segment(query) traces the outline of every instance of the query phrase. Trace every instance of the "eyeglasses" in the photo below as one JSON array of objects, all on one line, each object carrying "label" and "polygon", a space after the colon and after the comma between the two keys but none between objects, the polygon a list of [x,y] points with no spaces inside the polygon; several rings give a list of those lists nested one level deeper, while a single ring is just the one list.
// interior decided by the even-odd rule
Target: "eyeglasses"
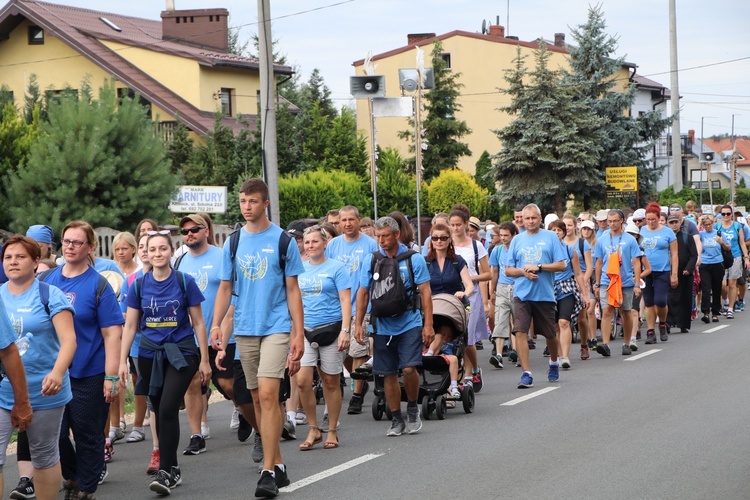
[{"label": "eyeglasses", "polygon": [[78,240],[62,239],[61,243],[63,247],[73,246],[71,247],[75,248],[81,248],[83,244],[88,242]]},{"label": "eyeglasses", "polygon": [[171,234],[169,230],[162,230],[158,231],[148,231],[146,232],[147,236],[164,235],[169,235]]},{"label": "eyeglasses", "polygon": [[441,236],[433,236],[431,237],[432,241],[438,241],[445,242],[451,239],[450,236],[443,235]]},{"label": "eyeglasses", "polygon": [[730,216],[732,216],[732,213],[730,212],[724,213],[726,212],[721,212],[721,215],[725,217]]},{"label": "eyeglasses", "polygon": [[669,223],[667,224],[676,224],[680,222],[679,220],[672,220],[667,222]]},{"label": "eyeglasses", "polygon": [[669,210],[671,212],[681,212],[682,210],[682,208],[678,207],[670,207]]},{"label": "eyeglasses", "polygon": [[184,228],[180,230],[181,234],[184,236],[188,235],[189,233],[196,234],[202,230],[206,228],[203,226],[198,225],[187,229]]}]

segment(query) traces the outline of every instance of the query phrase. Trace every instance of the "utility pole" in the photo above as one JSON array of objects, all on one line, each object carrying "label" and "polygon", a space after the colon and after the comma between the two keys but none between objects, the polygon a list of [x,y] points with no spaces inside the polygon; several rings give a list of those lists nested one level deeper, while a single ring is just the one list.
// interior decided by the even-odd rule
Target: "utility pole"
[{"label": "utility pole", "polygon": [[[703,168],[704,163],[705,163],[706,173],[706,177],[708,186],[710,203],[713,207],[713,202],[711,180],[711,173],[710,162],[703,162],[704,142],[704,119],[705,117],[701,117],[701,143],[700,156],[699,156],[701,168]],[[703,196],[703,190],[701,186],[700,193],[700,203],[702,206]],[[702,174],[701,176],[701,183],[702,181]],[[716,118],[714,117],[707,117],[710,118]]]},{"label": "utility pole", "polygon": [[734,130],[735,116],[739,116],[736,114],[732,114],[731,142],[732,149],[731,166],[731,172],[730,195],[730,201],[734,202],[735,198],[736,190],[736,165],[737,155],[735,145],[735,135]]},{"label": "utility pole", "polygon": [[276,126],[275,103],[275,82],[273,66],[271,27],[270,0],[258,0],[258,13],[259,61],[261,114],[260,118],[261,132],[261,152],[264,176],[269,188],[270,214],[270,220],[280,226],[278,170]]},{"label": "utility pole", "polygon": [[683,187],[682,168],[682,156],[679,111],[679,97],[677,47],[677,40],[676,13],[675,0],[669,0],[669,24],[670,46],[671,98],[671,108],[672,112],[676,117],[672,125],[672,171],[674,179],[673,188],[675,193],[681,191]]}]

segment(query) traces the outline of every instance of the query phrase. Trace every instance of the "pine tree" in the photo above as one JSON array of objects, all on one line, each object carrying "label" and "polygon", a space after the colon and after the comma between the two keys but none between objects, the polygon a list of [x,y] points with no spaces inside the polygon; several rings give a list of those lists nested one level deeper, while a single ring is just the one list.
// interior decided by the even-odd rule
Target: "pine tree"
[{"label": "pine tree", "polygon": [[[442,56],[443,49],[441,41],[437,40],[433,43],[431,63],[434,75],[434,88],[424,93],[424,109],[422,125],[426,147],[422,152],[423,180],[428,181],[435,177],[443,170],[456,167],[460,157],[472,155],[467,145],[459,140],[472,132],[466,122],[457,118],[457,114],[461,107],[458,101],[463,84],[459,83],[460,73],[451,70]],[[414,121],[409,119],[410,129],[398,133],[399,137],[410,142],[409,151],[414,153]]]},{"label": "pine tree", "polygon": [[496,192],[495,181],[492,171],[492,160],[489,152],[485,150],[475,164],[475,170],[474,181],[481,187],[487,189],[488,192],[492,193]]},{"label": "pine tree", "polygon": [[578,194],[583,190],[595,188],[603,189],[604,183],[596,167],[601,149],[595,134],[601,121],[586,111],[585,106],[575,99],[573,88],[561,85],[559,70],[550,70],[548,63],[550,54],[542,41],[534,53],[536,64],[534,71],[528,72],[519,47],[514,63],[515,68],[507,70],[504,78],[509,86],[501,91],[511,96],[511,103],[500,110],[516,118],[506,127],[496,132],[503,146],[494,165],[495,178],[501,183],[501,189],[497,196],[499,200],[511,204],[535,202],[545,209],[552,209],[561,216],[568,196]]},{"label": "pine tree", "polygon": [[[639,187],[643,193],[652,190],[661,174],[661,169],[650,168],[647,158],[655,142],[672,122],[672,118],[663,119],[657,110],[632,118],[627,116],[636,96],[636,87],[632,84],[623,92],[614,89],[619,83],[614,76],[624,62],[624,57],[613,57],[617,47],[617,39],[605,32],[606,25],[600,5],[589,7],[587,22],[571,31],[575,42],[570,48],[570,70],[565,76],[565,84],[574,88],[590,110],[603,120],[600,135],[602,150],[599,165],[603,176],[605,167],[620,166],[638,166]],[[604,190],[593,189],[585,194],[584,207],[589,208],[588,199],[603,199]]]},{"label": "pine tree", "polygon": [[34,118],[34,109],[38,107],[41,111],[41,118],[46,120],[46,111],[44,108],[36,73],[32,73],[29,77],[29,80],[24,98],[25,99],[24,110],[24,116],[27,123],[32,123]]},{"label": "pine tree", "polygon": [[26,163],[32,145],[39,135],[39,107],[35,108],[35,112],[31,124],[27,124],[25,120],[19,113],[11,102],[7,102],[2,109],[2,114],[0,118],[0,227],[7,228],[11,219],[9,211],[10,206],[8,202],[8,183],[11,176]]},{"label": "pine tree", "polygon": [[33,145],[26,165],[10,177],[9,194],[11,203],[12,229],[20,231],[44,221],[58,231],[71,219],[85,219],[95,226],[133,227],[143,218],[167,219],[167,206],[178,178],[170,173],[163,142],[155,132],[154,125],[140,104],[129,98],[122,99],[119,106],[113,83],[108,82],[100,89],[98,100],[89,100],[85,93],[81,99],[66,97],[50,102],[48,122],[42,123],[39,138]]}]

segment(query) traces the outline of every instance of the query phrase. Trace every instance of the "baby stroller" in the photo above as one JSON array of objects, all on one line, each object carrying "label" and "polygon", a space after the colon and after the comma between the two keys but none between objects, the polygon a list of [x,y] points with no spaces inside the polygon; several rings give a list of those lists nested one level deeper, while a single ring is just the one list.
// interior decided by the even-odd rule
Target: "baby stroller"
[{"label": "baby stroller", "polygon": [[[423,419],[428,420],[432,418],[433,411],[439,420],[445,419],[449,401],[457,402],[459,400],[450,396],[449,391],[451,380],[448,361],[441,355],[423,356],[423,363],[420,388],[421,414]],[[456,346],[454,354],[458,359],[458,380],[463,380],[464,374],[463,356],[467,342],[467,332],[468,316],[467,311],[462,301],[449,294],[439,294],[433,297],[433,320],[436,332],[441,325],[449,324],[455,332]],[[472,385],[461,385],[460,390],[460,401],[466,413],[473,413],[475,397]]]}]

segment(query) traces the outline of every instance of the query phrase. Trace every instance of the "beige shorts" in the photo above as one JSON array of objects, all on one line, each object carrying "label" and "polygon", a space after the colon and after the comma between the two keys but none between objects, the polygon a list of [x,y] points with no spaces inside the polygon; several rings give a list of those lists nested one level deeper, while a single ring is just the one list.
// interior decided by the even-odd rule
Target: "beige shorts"
[{"label": "beige shorts", "polygon": [[258,388],[258,378],[270,378],[283,379],[289,349],[290,333],[277,333],[262,337],[254,336],[235,336],[237,349],[245,376],[248,389],[253,390]]},{"label": "beige shorts", "polygon": [[370,356],[369,341],[369,331],[370,315],[366,314],[363,321],[364,340],[365,344],[363,345],[357,342],[354,337],[356,318],[352,317],[350,332],[350,346],[348,351],[348,355],[353,358],[362,358]]}]

